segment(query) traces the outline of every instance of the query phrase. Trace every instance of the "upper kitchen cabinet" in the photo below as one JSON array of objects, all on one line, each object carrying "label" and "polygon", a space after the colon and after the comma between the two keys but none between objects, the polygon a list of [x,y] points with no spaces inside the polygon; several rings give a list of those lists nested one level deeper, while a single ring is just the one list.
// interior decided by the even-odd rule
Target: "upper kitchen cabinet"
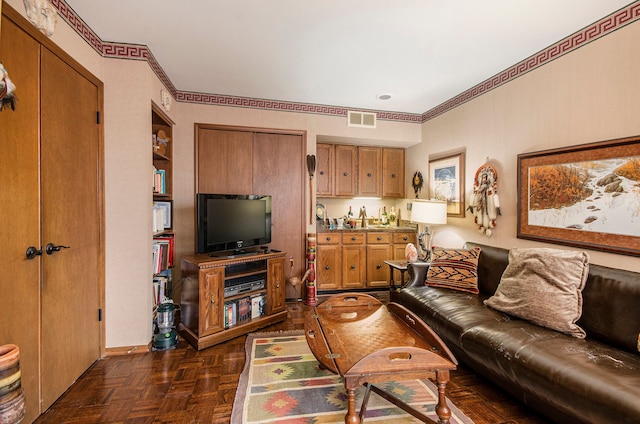
[{"label": "upper kitchen cabinet", "polygon": [[369,197],[381,197],[382,189],[382,149],[378,147],[358,147],[358,186],[357,190],[358,196]]},{"label": "upper kitchen cabinet", "polygon": [[318,197],[332,198],[330,197],[349,198],[358,196],[367,197],[405,198],[405,150],[401,148],[364,146],[318,143],[316,148],[317,158],[317,184],[316,193]]},{"label": "upper kitchen cabinet", "polygon": [[338,197],[352,197],[356,196],[357,190],[357,147],[350,145],[335,145],[335,188],[334,195]]},{"label": "upper kitchen cabinet", "polygon": [[399,148],[382,148],[382,197],[405,198],[405,149]]},{"label": "upper kitchen cabinet", "polygon": [[317,188],[316,192],[318,197],[330,197],[334,195],[334,184],[335,162],[335,152],[334,145],[330,144],[324,144],[318,143],[316,147],[316,182]]}]

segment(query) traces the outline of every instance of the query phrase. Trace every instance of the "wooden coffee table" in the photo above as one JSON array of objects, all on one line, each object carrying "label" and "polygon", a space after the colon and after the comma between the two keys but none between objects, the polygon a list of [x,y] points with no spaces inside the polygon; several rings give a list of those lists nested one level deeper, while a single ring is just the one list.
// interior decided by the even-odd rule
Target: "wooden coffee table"
[{"label": "wooden coffee table", "polygon": [[[439,337],[427,325],[408,309],[396,303],[383,304],[373,296],[357,293],[343,293],[330,298],[310,311],[305,318],[306,339],[314,355],[323,366],[343,377],[348,399],[348,409],[344,423],[360,423],[364,415],[371,390],[424,422],[435,422],[403,401],[373,385],[379,382],[429,378],[435,380],[438,390],[438,400],[436,411],[440,423],[448,423],[452,412],[446,404],[445,390],[450,377],[450,371],[456,369],[457,360]],[[359,416],[355,411],[355,393],[357,388],[364,383],[366,390]]]}]

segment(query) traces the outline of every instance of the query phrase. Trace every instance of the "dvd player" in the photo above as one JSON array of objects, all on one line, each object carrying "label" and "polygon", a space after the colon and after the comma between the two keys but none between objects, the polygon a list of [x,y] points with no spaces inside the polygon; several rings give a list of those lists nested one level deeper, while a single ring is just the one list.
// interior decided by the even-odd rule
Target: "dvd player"
[{"label": "dvd player", "polygon": [[263,289],[265,286],[265,279],[259,279],[257,280],[232,285],[224,288],[224,298],[229,297],[241,294]]}]

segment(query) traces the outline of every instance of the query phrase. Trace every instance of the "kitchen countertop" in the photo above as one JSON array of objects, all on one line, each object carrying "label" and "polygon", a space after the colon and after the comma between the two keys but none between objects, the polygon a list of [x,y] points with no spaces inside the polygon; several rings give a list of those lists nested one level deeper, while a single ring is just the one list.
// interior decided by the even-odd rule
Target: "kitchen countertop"
[{"label": "kitchen countertop", "polygon": [[317,233],[336,232],[358,232],[362,231],[375,232],[415,232],[417,227],[409,226],[383,226],[374,224],[369,226],[365,228],[360,227],[352,228],[345,227],[341,229],[331,229],[323,225],[318,224],[316,228]]}]

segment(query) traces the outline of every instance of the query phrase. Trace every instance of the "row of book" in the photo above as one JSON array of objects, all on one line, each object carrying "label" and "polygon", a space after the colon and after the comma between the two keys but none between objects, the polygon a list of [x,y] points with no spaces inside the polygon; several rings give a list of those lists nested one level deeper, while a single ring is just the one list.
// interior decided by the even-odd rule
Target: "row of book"
[{"label": "row of book", "polygon": [[225,328],[228,328],[246,321],[261,317],[265,312],[265,295],[261,293],[225,302],[224,306]]},{"label": "row of book", "polygon": [[165,271],[160,275],[154,276],[153,281],[153,305],[154,307],[160,304],[168,302],[172,302],[171,295],[171,284],[172,274],[170,269]]},{"label": "row of book", "polygon": [[158,169],[153,166],[153,193],[158,194],[167,194],[166,181],[166,171],[162,169]]},{"label": "row of book", "polygon": [[154,237],[153,242],[153,258],[152,262],[153,272],[154,275],[158,274],[172,267],[174,263],[174,236],[167,236],[165,237]]}]

